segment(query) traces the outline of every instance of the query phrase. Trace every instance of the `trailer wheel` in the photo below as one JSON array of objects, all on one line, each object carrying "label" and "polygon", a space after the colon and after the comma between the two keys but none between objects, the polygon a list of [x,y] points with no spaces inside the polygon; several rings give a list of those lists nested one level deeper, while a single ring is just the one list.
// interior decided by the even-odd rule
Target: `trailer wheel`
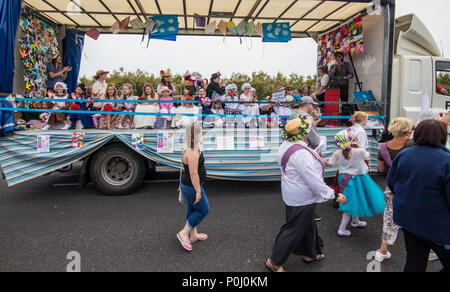
[{"label": "trailer wheel", "polygon": [[101,149],[93,158],[90,168],[90,172],[93,182],[98,190],[107,195],[118,196],[130,194],[137,190],[141,185],[146,173],[145,160],[135,152],[126,146],[119,144],[113,144]]}]

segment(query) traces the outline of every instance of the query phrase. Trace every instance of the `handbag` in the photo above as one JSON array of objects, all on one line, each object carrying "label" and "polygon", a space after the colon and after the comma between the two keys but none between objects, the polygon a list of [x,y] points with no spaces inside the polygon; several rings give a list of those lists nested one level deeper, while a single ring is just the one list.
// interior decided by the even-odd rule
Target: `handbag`
[{"label": "handbag", "polygon": [[183,161],[181,158],[180,173],[179,180],[178,195],[178,199],[181,204],[184,204],[184,197],[182,193],[181,186],[182,175],[183,169]]}]

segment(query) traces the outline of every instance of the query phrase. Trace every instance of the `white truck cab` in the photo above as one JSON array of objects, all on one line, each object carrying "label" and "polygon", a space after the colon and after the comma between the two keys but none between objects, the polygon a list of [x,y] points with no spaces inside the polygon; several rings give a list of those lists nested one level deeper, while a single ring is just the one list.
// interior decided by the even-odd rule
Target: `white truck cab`
[{"label": "white truck cab", "polygon": [[450,74],[450,59],[443,58],[439,48],[431,34],[425,26],[413,13],[396,19],[395,46],[395,52],[393,64],[393,72],[390,111],[390,118],[391,120],[397,117],[405,117],[417,122],[423,108],[429,107],[437,114],[446,114],[450,108],[450,96],[447,89],[441,83],[442,80],[449,80]]}]

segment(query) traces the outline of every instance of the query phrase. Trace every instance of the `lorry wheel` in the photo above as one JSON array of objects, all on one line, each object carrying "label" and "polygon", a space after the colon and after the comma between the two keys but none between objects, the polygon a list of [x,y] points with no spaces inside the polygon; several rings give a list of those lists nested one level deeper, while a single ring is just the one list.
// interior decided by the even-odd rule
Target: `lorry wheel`
[{"label": "lorry wheel", "polygon": [[137,190],[141,185],[146,173],[146,167],[144,159],[135,152],[126,146],[119,144],[112,144],[101,149],[94,155],[90,168],[90,172],[93,182],[98,190],[107,195],[118,196],[130,194]]}]

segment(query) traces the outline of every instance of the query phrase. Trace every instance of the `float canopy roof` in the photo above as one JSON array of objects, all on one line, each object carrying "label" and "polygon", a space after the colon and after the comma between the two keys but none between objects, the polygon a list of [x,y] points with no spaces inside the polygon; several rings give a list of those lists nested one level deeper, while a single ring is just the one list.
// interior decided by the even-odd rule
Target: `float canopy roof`
[{"label": "float canopy roof", "polygon": [[[243,20],[265,23],[276,22],[290,22],[293,37],[309,37],[329,30],[362,12],[370,5],[371,0],[342,1],[338,0],[329,1],[313,0],[22,0],[29,6],[56,23],[86,30],[95,27],[102,32],[110,32],[110,28],[116,21],[124,19],[129,16],[133,19],[138,18],[145,22],[145,17],[160,15],[179,15],[180,35],[206,35],[203,28],[194,27],[194,14],[206,17],[208,23],[215,20],[233,21],[237,24]],[[121,33],[142,33],[142,30],[133,30],[131,27]]]}]

